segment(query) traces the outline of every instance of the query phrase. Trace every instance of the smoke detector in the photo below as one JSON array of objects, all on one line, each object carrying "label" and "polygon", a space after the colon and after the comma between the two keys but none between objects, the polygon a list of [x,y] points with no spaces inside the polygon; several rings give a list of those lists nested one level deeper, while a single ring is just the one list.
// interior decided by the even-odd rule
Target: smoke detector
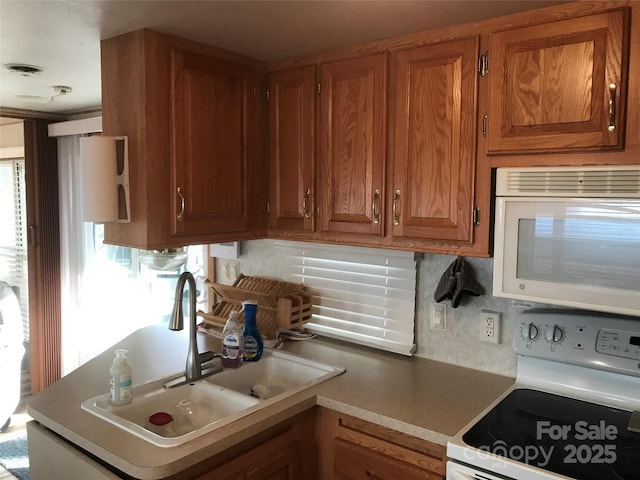
[{"label": "smoke detector", "polygon": [[58,95],[66,95],[72,92],[72,87],[68,86],[60,85],[56,85],[52,87],[57,94]]},{"label": "smoke detector", "polygon": [[5,64],[5,68],[11,73],[19,74],[25,77],[34,77],[38,76],[46,70],[41,67],[33,65],[14,63],[9,64]]}]

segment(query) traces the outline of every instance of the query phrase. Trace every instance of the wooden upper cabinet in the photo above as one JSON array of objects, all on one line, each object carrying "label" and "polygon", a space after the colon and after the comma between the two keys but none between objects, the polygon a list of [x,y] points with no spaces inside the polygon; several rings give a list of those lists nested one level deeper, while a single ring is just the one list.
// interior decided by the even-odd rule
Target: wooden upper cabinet
[{"label": "wooden upper cabinet", "polygon": [[391,150],[393,179],[388,201],[391,207],[388,223],[392,237],[409,237],[436,240],[471,242],[472,237],[473,191],[476,153],[476,117],[478,37],[393,52],[391,59],[391,80],[395,87],[391,104],[394,128]]},{"label": "wooden upper cabinet", "polygon": [[105,224],[105,242],[145,249],[154,249],[253,238],[260,235],[258,224],[264,231],[265,219],[261,223],[256,214],[260,198],[264,207],[266,200],[266,185],[262,187],[264,175],[261,152],[254,151],[260,116],[254,94],[265,67],[262,63],[198,43],[144,29],[101,41],[103,134],[108,135],[125,135],[129,137],[129,168],[131,203],[131,222]]},{"label": "wooden upper cabinet", "polygon": [[171,114],[170,138],[172,143],[170,163],[172,167],[171,186],[173,202],[171,235],[205,234],[209,232],[244,232],[252,227],[254,210],[251,198],[254,174],[254,146],[255,96],[256,80],[254,70],[250,67],[187,51],[172,49],[171,54]]},{"label": "wooden upper cabinet", "polygon": [[489,61],[490,102],[488,120],[488,153],[505,153],[621,149],[624,145],[627,78],[626,68],[628,55],[628,8],[597,14],[496,32],[491,35]]},{"label": "wooden upper cabinet", "polygon": [[318,175],[319,229],[325,232],[357,233],[383,235],[383,227],[386,114],[386,53],[323,64],[320,65],[320,109]]},{"label": "wooden upper cabinet", "polygon": [[315,132],[316,70],[315,65],[270,73],[269,82],[269,137],[270,171],[269,230],[314,231],[315,168]]}]

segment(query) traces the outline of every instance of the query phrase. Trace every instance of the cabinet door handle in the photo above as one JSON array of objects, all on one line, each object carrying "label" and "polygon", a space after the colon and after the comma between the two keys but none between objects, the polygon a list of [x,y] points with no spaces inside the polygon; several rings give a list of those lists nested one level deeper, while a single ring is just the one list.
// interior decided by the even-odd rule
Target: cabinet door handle
[{"label": "cabinet door handle", "polygon": [[379,206],[378,206],[380,195],[380,189],[375,189],[372,204],[373,218],[373,222],[374,224],[378,224],[380,219],[379,212]]},{"label": "cabinet door handle", "polygon": [[616,110],[616,95],[617,85],[614,83],[610,83],[609,86],[610,99],[609,102],[609,120],[608,129],[611,133],[615,130],[616,126],[615,122]]},{"label": "cabinet door handle", "polygon": [[395,226],[399,226],[400,222],[398,211],[398,207],[400,200],[400,193],[401,193],[399,189],[398,188],[395,192],[394,197],[392,208],[393,216],[393,222]]},{"label": "cabinet door handle", "polygon": [[303,197],[302,208],[303,206],[303,218],[305,219],[309,219],[308,202],[308,201],[310,194],[310,189],[307,188]]},{"label": "cabinet door handle", "polygon": [[181,188],[179,185],[177,188],[177,194],[179,195],[180,199],[180,211],[175,219],[179,222],[183,222],[184,217],[185,203],[185,199],[183,195],[182,194]]},{"label": "cabinet door handle", "polygon": [[375,474],[368,470],[365,471],[366,476],[372,480],[383,480],[383,479]]}]

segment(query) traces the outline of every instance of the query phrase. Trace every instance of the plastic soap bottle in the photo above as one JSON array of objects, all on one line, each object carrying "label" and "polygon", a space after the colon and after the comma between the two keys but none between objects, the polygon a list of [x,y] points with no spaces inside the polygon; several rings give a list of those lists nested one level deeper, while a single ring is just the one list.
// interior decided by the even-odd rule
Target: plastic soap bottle
[{"label": "plastic soap bottle", "polygon": [[263,340],[257,326],[256,320],[257,302],[255,301],[244,301],[242,303],[245,314],[245,324],[242,332],[244,349],[244,361],[258,361],[261,357],[263,349]]},{"label": "plastic soap bottle", "polygon": [[127,350],[120,349],[115,352],[116,356],[110,369],[110,402],[114,405],[122,405],[130,403],[133,397],[132,378],[132,371],[126,357]]},{"label": "plastic soap bottle", "polygon": [[231,311],[228,319],[224,327],[222,337],[222,353],[223,355],[222,364],[224,368],[236,368],[240,366],[243,360],[243,345],[241,328],[238,323],[238,311]]}]

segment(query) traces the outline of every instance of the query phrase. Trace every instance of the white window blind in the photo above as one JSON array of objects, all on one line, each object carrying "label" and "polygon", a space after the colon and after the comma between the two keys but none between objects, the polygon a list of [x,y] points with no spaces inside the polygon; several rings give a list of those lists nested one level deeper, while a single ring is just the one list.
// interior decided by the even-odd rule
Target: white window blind
[{"label": "white window blind", "polygon": [[26,219],[25,163],[24,158],[18,159],[6,159],[0,160],[0,221],[0,279],[12,286],[19,288],[19,299],[23,320],[24,339],[28,341],[29,335],[28,308],[28,281]]},{"label": "white window blind", "polygon": [[416,274],[416,262],[413,253],[387,250],[294,242],[276,241],[275,246],[282,252],[284,259],[282,269],[286,280],[304,284],[313,297],[312,321],[306,325],[308,331],[409,356],[415,351],[414,332]]}]

